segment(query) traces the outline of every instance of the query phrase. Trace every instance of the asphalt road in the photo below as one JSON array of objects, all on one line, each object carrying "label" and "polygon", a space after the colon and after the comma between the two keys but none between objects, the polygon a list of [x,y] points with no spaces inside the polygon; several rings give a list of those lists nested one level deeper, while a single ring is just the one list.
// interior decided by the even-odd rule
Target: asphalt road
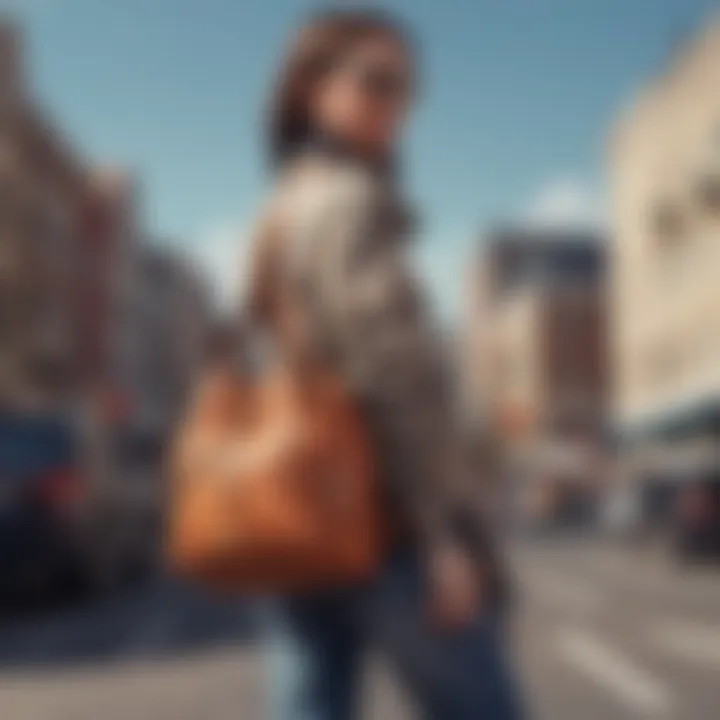
[{"label": "asphalt road", "polygon": [[673,718],[677,720],[713,720],[720,717],[720,569],[679,568],[663,554],[612,549],[592,543],[573,542],[521,548],[515,555],[515,570],[524,598],[517,631],[523,675],[535,716],[544,720],[615,720],[639,718]]},{"label": "asphalt road", "polygon": [[[674,718],[678,720],[716,720],[720,715],[720,570],[681,570],[652,553],[612,549],[592,542],[569,541],[518,545],[511,554],[521,592],[514,636],[531,716],[543,720],[618,720],[638,718]],[[266,716],[262,654],[255,636],[255,609],[235,603],[218,604],[185,589],[165,583],[138,594],[87,607],[23,619],[4,620],[0,630],[0,717],[4,720],[162,720],[260,720]],[[378,659],[371,663],[364,716],[376,720],[401,720],[413,716],[408,702]]]}]

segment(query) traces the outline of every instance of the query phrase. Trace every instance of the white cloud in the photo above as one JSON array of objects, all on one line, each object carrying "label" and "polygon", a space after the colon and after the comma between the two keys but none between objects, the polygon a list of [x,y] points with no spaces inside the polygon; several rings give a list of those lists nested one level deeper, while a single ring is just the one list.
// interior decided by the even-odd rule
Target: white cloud
[{"label": "white cloud", "polygon": [[523,213],[523,222],[533,228],[549,229],[598,230],[604,227],[604,215],[603,202],[597,193],[586,183],[570,176],[555,179],[542,187]]},{"label": "white cloud", "polygon": [[237,306],[244,294],[247,283],[247,276],[245,272],[247,265],[251,235],[249,224],[240,222],[219,223],[200,235],[198,242],[193,246],[193,253],[209,277],[214,295],[220,307],[224,309],[231,309]]}]

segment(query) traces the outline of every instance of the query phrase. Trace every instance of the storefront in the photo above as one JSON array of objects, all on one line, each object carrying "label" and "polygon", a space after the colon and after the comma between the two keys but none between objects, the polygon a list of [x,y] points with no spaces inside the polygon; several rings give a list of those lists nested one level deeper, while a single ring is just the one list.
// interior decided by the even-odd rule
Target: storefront
[{"label": "storefront", "polygon": [[660,533],[672,540],[675,546],[682,554],[695,556],[708,555],[720,556],[720,407],[708,402],[642,426],[636,426],[619,437],[619,465],[624,481],[633,485],[640,499],[642,525],[647,531]]}]

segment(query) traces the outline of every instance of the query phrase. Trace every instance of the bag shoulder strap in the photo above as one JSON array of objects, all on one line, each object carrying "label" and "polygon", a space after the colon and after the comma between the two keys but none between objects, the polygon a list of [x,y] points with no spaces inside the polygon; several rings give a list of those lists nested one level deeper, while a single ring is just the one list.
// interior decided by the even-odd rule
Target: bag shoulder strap
[{"label": "bag shoulder strap", "polygon": [[249,301],[249,308],[252,320],[273,323],[276,319],[281,305],[286,299],[283,281],[283,267],[282,256],[285,249],[283,246],[293,204],[297,202],[298,183],[303,184],[317,172],[309,163],[299,163],[298,165],[287,169],[279,180],[277,189],[265,211],[261,216],[252,240],[252,256]]},{"label": "bag shoulder strap", "polygon": [[281,232],[277,207],[272,207],[262,216],[252,239],[247,308],[250,321],[254,324],[273,324],[279,310],[281,290],[280,254]]},{"label": "bag shoulder strap", "polygon": [[292,317],[299,305],[293,301],[293,288],[297,287],[299,294],[294,299],[303,298],[309,301],[300,303],[312,317],[316,333],[315,340],[320,356],[339,357],[339,352],[330,329],[332,325],[327,310],[308,284],[313,282],[309,277],[295,284],[296,278],[288,280],[284,272],[283,253],[290,248],[284,248],[290,210],[288,205],[293,202],[291,189],[288,195],[282,187],[275,198],[261,218],[252,241],[252,257],[248,300],[249,322],[257,328],[266,328],[279,339],[293,347]]}]

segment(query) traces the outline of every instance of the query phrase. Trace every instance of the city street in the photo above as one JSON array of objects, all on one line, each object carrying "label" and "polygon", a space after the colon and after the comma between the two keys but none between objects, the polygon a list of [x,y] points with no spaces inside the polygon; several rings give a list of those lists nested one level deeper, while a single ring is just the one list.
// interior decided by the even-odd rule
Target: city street
[{"label": "city street", "polygon": [[547,720],[610,720],[641,717],[686,720],[710,720],[717,717],[720,698],[720,574],[719,570],[681,569],[661,554],[615,550],[588,546],[562,546],[526,549],[516,555],[516,572],[523,591],[518,637],[527,689],[532,697],[537,717]]},{"label": "city street", "polygon": [[[548,720],[616,720],[626,718],[676,718],[680,720],[715,720],[720,699],[720,572],[697,569],[683,570],[649,552],[621,551],[591,543],[565,540],[517,547],[512,555],[521,590],[516,638],[533,718]],[[3,720],[95,720],[100,714],[107,720],[193,720],[197,718],[259,720],[265,716],[261,655],[253,638],[253,611],[231,604],[218,606],[192,594],[164,585],[137,596],[80,611],[65,612],[42,620],[29,618],[5,627],[0,635],[0,704]],[[407,704],[379,660],[372,664],[365,717],[394,720],[413,716]]]},{"label": "city street", "polygon": [[[268,606],[248,598],[219,599],[163,571],[165,551],[173,567],[223,570],[234,559],[256,578],[308,579],[302,547],[323,553],[316,571],[335,578],[362,561],[376,534],[431,540],[453,528],[483,546],[486,512],[504,525],[512,589],[507,640],[527,717],[536,720],[720,720],[720,219],[720,3],[716,0],[460,2],[329,3],[239,2],[5,0],[0,24],[0,720],[265,720],[271,714],[262,630]],[[495,679],[488,660],[447,630],[437,649],[422,643],[422,602],[353,603],[350,623],[377,622],[363,677],[362,720],[410,720],[420,715],[381,646],[444,714]],[[495,569],[468,576],[463,561],[441,551],[437,565],[455,596],[429,595],[428,610],[475,611],[464,592]],[[282,670],[304,681],[302,648]],[[476,620],[493,620],[490,581]],[[415,587],[416,574],[393,577],[400,591]],[[333,669],[345,660],[318,643]]]}]

